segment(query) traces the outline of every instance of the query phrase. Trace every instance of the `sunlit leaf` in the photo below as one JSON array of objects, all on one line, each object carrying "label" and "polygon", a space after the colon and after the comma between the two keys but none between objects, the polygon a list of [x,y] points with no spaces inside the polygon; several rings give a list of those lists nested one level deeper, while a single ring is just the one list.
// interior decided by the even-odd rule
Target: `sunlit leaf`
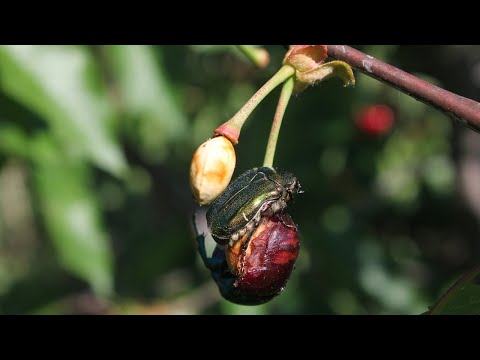
[{"label": "sunlit leaf", "polygon": [[89,190],[90,186],[90,179],[89,168],[83,163],[70,161],[61,153],[56,150],[54,144],[45,136],[36,139],[34,146],[35,153],[34,162],[34,185],[49,236],[52,240],[63,266],[70,271],[90,283],[94,290],[101,295],[110,295],[113,287],[112,256],[107,234],[104,232],[97,200]]},{"label": "sunlit leaf", "polygon": [[116,175],[120,175],[125,167],[124,157],[108,130],[108,120],[113,113],[103,93],[93,87],[91,72],[93,63],[87,51],[83,47],[67,46],[0,46],[0,86],[2,90],[17,101],[47,120],[54,134],[60,142],[63,151],[73,158],[88,158],[100,167]]},{"label": "sunlit leaf", "polygon": [[19,156],[27,158],[30,156],[30,149],[27,136],[22,130],[15,126],[11,125],[0,125],[0,153],[3,153],[9,156]]}]

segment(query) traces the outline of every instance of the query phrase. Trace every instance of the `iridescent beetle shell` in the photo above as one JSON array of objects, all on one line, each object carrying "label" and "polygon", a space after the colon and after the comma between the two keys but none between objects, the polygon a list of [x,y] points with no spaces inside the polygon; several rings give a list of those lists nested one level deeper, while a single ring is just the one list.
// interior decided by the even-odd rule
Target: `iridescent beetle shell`
[{"label": "iridescent beetle shell", "polygon": [[263,216],[270,216],[280,212],[286,208],[288,202],[294,194],[301,192],[299,183],[295,176],[288,172],[267,167],[250,169],[231,182],[227,188],[210,206],[207,212],[207,223],[213,238],[219,244],[223,245],[228,244],[232,246],[237,240],[256,227]]}]

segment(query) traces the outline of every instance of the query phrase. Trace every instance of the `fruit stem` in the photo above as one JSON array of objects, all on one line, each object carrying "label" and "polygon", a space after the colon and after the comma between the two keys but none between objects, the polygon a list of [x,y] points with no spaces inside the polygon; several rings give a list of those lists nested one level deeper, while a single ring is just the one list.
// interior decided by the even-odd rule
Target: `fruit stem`
[{"label": "fruit stem", "polygon": [[282,122],[283,117],[293,90],[294,85],[295,81],[293,77],[290,77],[283,85],[282,89],[276,110],[273,121],[266,150],[263,166],[266,167],[272,167],[276,148],[277,141],[279,134]]},{"label": "fruit stem", "polygon": [[295,69],[288,65],[284,65],[279,71],[262,86],[245,104],[232,118],[218,127],[214,132],[218,135],[222,135],[228,138],[232,143],[237,144],[241,129],[248,117],[266,96],[275,88],[286,80],[295,75]]}]

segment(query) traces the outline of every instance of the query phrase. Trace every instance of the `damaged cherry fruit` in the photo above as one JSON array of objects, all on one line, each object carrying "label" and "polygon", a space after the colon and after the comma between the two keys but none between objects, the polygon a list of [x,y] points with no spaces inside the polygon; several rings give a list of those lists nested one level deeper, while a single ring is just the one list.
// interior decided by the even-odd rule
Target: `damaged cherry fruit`
[{"label": "damaged cherry fruit", "polygon": [[224,298],[235,303],[245,305],[258,305],[269,301],[277,295],[284,289],[293,269],[299,253],[300,242],[298,231],[291,217],[285,213],[278,213],[271,216],[263,217],[257,227],[248,232],[231,246],[225,246],[217,245],[211,258],[207,258],[204,242],[204,234],[198,234],[199,252],[205,264],[211,271],[212,276]]}]

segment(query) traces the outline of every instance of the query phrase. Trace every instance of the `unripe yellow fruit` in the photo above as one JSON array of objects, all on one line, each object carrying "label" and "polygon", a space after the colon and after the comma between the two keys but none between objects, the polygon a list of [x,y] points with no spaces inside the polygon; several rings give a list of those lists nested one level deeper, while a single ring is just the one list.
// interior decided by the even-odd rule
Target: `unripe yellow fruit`
[{"label": "unripe yellow fruit", "polygon": [[198,147],[192,158],[190,169],[190,185],[193,196],[200,205],[207,205],[217,198],[226,188],[230,181],[234,171],[236,163],[236,158],[235,151],[231,142],[226,138],[222,136],[218,136],[208,140]]}]

